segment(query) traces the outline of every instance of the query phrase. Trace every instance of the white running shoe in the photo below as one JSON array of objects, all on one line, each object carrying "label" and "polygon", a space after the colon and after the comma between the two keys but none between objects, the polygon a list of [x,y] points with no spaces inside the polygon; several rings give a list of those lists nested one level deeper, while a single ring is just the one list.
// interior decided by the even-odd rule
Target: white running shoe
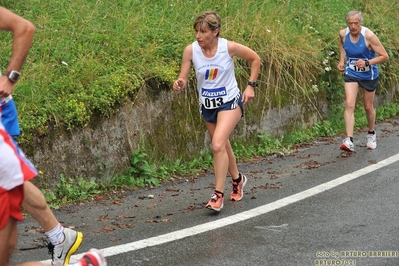
[{"label": "white running shoe", "polygon": [[68,228],[64,228],[63,232],[65,237],[64,242],[60,244],[55,246],[51,243],[48,244],[49,253],[52,257],[52,265],[67,265],[72,254],[73,254],[77,251],[83,240],[83,235],[82,233]]},{"label": "white running shoe", "polygon": [[372,134],[367,134],[367,149],[371,150],[375,149],[377,145],[376,142],[376,133]]},{"label": "white running shoe", "polygon": [[341,151],[342,150],[353,152],[354,150],[354,145],[352,141],[351,141],[349,137],[348,137],[344,139],[340,147]]}]

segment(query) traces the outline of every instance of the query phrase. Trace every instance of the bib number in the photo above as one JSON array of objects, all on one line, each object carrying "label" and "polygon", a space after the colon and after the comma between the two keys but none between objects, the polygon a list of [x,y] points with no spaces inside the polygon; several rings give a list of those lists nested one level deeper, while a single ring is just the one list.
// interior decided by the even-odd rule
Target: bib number
[{"label": "bib number", "polygon": [[201,101],[205,108],[208,109],[215,109],[222,105],[228,101],[227,95],[227,91],[225,87],[221,87],[223,88],[218,88],[210,89],[202,88],[201,91]]},{"label": "bib number", "polygon": [[219,98],[221,97],[217,98],[205,98],[205,103],[204,105],[206,109],[214,109],[222,105],[223,105],[224,101],[223,103],[223,98]]},{"label": "bib number", "polygon": [[357,72],[365,72],[370,71],[370,66],[364,67],[358,67],[356,66],[356,62],[358,59],[351,58],[349,61],[349,68],[354,71]]},{"label": "bib number", "polygon": [[358,67],[355,65],[349,65],[349,68],[356,72],[365,72],[370,71],[370,66],[364,67]]}]

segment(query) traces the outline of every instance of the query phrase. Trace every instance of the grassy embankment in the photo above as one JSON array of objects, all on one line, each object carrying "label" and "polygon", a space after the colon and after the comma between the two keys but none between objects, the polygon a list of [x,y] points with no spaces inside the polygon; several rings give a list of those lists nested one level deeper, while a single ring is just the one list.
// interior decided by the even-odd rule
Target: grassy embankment
[{"label": "grassy embankment", "polygon": [[[72,1],[50,1],[38,0],[14,2],[7,0],[1,4],[36,24],[37,30],[31,52],[22,72],[22,78],[14,94],[19,111],[22,135],[19,141],[23,143],[29,142],[33,136],[51,134],[52,128],[64,128],[68,130],[87,126],[95,115],[109,117],[128,97],[133,98],[149,79],[170,85],[178,75],[182,50],[194,40],[193,21],[196,15],[205,10],[212,9],[218,11],[223,19],[222,36],[249,46],[258,52],[264,63],[272,67],[278,75],[278,90],[284,90],[284,84],[296,84],[294,93],[306,95],[315,91],[324,91],[332,105],[330,117],[312,128],[293,132],[278,139],[272,139],[266,135],[261,136],[263,143],[243,149],[243,143],[234,143],[237,157],[241,159],[269,153],[279,149],[288,149],[291,145],[321,136],[338,134],[344,131],[342,119],[343,86],[341,78],[335,68],[338,61],[337,33],[345,25],[344,16],[348,10],[357,9],[364,12],[365,25],[377,33],[391,57],[390,61],[381,66],[381,80],[380,93],[386,92],[393,84],[397,84],[399,71],[398,58],[399,36],[396,27],[399,16],[397,12],[399,4],[395,1],[369,1],[311,0],[306,1],[270,0],[222,0],[215,5],[214,1],[153,0],[95,1],[82,0]],[[127,185],[140,186],[159,183],[155,176],[167,177],[171,173],[187,173],[197,168],[211,165],[211,156],[206,156],[192,163],[175,162],[171,163],[155,162],[143,151],[135,151],[131,159],[136,161],[137,168],[128,169],[131,174],[144,175],[146,179],[137,178],[133,180],[125,174],[117,177],[111,177],[108,185],[80,180],[79,190],[86,193],[74,193],[76,188],[63,176],[57,192],[48,194],[49,199],[80,200],[79,195],[90,198],[93,194],[103,191],[104,187],[117,188]],[[377,109],[377,119],[382,120],[398,114],[399,106],[395,103]],[[0,55],[3,69],[11,52],[10,39],[2,33],[2,48]],[[367,123],[360,102],[356,114],[356,127],[360,128]],[[245,78],[248,72],[247,65],[237,60],[237,76]]]}]

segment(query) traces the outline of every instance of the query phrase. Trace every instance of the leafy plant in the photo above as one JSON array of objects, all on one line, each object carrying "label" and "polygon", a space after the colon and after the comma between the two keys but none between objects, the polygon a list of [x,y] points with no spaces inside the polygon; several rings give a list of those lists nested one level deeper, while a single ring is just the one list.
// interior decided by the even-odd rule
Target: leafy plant
[{"label": "leafy plant", "polygon": [[279,139],[273,138],[268,134],[266,133],[262,133],[258,135],[258,137],[260,142],[258,147],[257,148],[257,155],[265,155],[270,154],[277,151],[284,151],[286,150],[284,146]]},{"label": "leafy plant", "polygon": [[52,198],[56,197],[58,199],[62,202],[66,203],[72,201],[83,201],[92,199],[96,195],[102,193],[104,189],[102,182],[98,182],[98,180],[86,180],[81,177],[74,179],[65,177],[62,173],[60,177],[60,182],[61,183],[57,184],[55,193],[47,193],[47,198],[51,197]]},{"label": "leafy plant", "polygon": [[126,171],[126,175],[133,178],[135,185],[139,187],[152,186],[160,186],[160,181],[155,174],[154,167],[147,161],[148,155],[140,149],[135,149],[130,160],[130,165]]}]

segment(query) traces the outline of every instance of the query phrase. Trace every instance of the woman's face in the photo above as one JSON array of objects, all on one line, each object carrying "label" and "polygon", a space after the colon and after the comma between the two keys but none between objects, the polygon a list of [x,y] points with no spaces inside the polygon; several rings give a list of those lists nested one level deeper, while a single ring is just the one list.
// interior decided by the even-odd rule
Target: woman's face
[{"label": "woman's face", "polygon": [[195,30],[196,33],[195,34],[197,41],[200,46],[200,47],[204,47],[210,44],[216,37],[218,33],[219,29],[217,29],[213,31],[206,25],[198,25]]}]

